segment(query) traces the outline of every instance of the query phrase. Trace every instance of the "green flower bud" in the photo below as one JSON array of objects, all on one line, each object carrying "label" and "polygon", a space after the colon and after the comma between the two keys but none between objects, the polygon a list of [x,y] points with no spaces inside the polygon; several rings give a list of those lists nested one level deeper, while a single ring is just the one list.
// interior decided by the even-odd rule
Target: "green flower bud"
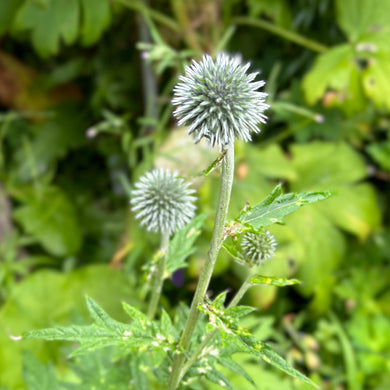
[{"label": "green flower bud", "polygon": [[243,238],[241,242],[241,246],[242,254],[247,264],[251,266],[260,265],[265,261],[273,257],[276,249],[276,241],[273,235],[269,231],[265,231],[258,234],[250,233],[246,233]]}]

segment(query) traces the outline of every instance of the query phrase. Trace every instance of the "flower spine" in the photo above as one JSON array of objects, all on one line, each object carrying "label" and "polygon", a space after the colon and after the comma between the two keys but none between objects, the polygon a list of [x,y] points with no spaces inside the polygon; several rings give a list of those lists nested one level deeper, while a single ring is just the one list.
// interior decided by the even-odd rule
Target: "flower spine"
[{"label": "flower spine", "polygon": [[173,105],[177,106],[174,112],[179,124],[188,126],[188,133],[194,135],[194,142],[198,143],[204,136],[212,146],[217,145],[221,151],[236,138],[240,138],[246,141],[251,141],[251,132],[260,133],[258,125],[267,122],[264,112],[269,106],[265,102],[266,93],[256,91],[265,85],[264,81],[254,81],[258,73],[246,74],[250,64],[242,64],[239,56],[231,57],[225,54],[219,54],[214,62],[210,55],[205,55],[200,62],[193,61],[191,65],[186,67],[185,76],[179,76],[179,82],[174,89]]},{"label": "flower spine", "polygon": [[191,195],[196,191],[189,188],[189,183],[185,182],[184,179],[178,176],[177,172],[170,172],[169,170],[155,169],[143,175],[135,185],[135,189],[131,193],[131,197],[132,211],[136,213],[136,219],[140,219],[141,226],[145,226],[148,231],[166,233],[171,235],[186,225],[194,216],[196,208],[194,204],[196,197]]},{"label": "flower spine", "polygon": [[265,231],[258,234],[250,233],[246,233],[243,237],[241,244],[242,254],[246,263],[251,266],[260,265],[265,261],[273,257],[276,249],[276,241],[273,235],[269,231]]}]

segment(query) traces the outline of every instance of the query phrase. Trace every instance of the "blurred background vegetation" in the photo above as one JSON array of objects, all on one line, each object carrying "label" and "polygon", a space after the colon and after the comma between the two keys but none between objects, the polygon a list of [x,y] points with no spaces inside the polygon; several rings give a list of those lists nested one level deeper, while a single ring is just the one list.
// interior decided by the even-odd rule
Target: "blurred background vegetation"
[{"label": "blurred background vegetation", "polygon": [[[213,54],[221,50],[241,54],[266,81],[270,106],[268,123],[251,144],[237,144],[236,177],[230,213],[234,216],[246,203],[260,202],[277,182],[283,182],[286,191],[332,190],[335,196],[320,204],[304,208],[287,219],[286,225],[271,229],[279,243],[276,257],[262,268],[263,274],[301,279],[301,286],[277,291],[270,287],[253,289],[246,302],[259,307],[259,313],[247,321],[265,338],[274,342],[281,354],[325,389],[350,390],[388,390],[390,386],[390,207],[390,0],[1,0],[0,9],[0,389],[57,389],[54,377],[84,386],[66,388],[128,389],[119,383],[120,372],[102,353],[69,362],[66,357],[70,347],[61,343],[15,342],[10,337],[30,329],[85,321],[84,294],[92,296],[114,317],[122,319],[121,300],[142,307],[143,265],[154,255],[159,239],[140,230],[129,211],[129,190],[134,179],[154,165],[171,167],[192,178],[216,157],[216,152],[202,146],[193,146],[184,129],[177,129],[171,116],[170,93],[185,65],[205,52]],[[169,312],[180,300],[189,302],[211,233],[212,213],[186,270],[166,284],[164,305]],[[262,389],[307,389],[306,385],[298,383],[273,370],[249,360],[244,365]],[[212,291],[236,290],[245,276],[245,270],[234,264],[226,253],[220,253]],[[214,209],[218,175],[203,180],[193,179],[199,193],[198,207],[201,212]],[[239,378],[231,380],[237,390],[249,388]]]}]

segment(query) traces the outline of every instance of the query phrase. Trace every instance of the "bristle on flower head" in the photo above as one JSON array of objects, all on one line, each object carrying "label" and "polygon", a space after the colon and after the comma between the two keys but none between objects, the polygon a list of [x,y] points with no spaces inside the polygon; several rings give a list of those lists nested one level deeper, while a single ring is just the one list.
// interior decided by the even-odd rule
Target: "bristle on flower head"
[{"label": "bristle on flower head", "polygon": [[269,259],[273,257],[276,249],[276,241],[273,235],[269,231],[265,231],[258,234],[250,233],[246,233],[243,238],[241,244],[242,254],[245,262],[251,266],[260,265],[264,261]]},{"label": "bristle on flower head", "polygon": [[266,93],[256,91],[266,83],[262,81],[253,82],[258,73],[246,74],[250,64],[242,64],[239,56],[231,57],[225,54],[219,54],[214,62],[210,55],[205,55],[200,62],[193,61],[191,65],[186,67],[186,75],[179,78],[179,82],[174,89],[173,105],[177,106],[174,112],[179,124],[188,126],[188,133],[193,134],[195,144],[205,137],[213,147],[216,143],[221,150],[229,144],[233,143],[235,138],[240,138],[247,142],[251,140],[251,132],[256,133],[260,132],[258,124],[267,122],[264,112],[269,106],[265,102]]},{"label": "bristle on flower head", "polygon": [[145,226],[148,231],[167,233],[170,235],[182,228],[193,218],[196,208],[194,204],[196,197],[191,195],[196,191],[189,188],[189,183],[185,182],[183,178],[179,177],[177,173],[161,169],[155,169],[143,175],[135,185],[135,189],[131,192],[131,197],[132,211],[136,213],[136,219],[141,219],[140,226]]}]

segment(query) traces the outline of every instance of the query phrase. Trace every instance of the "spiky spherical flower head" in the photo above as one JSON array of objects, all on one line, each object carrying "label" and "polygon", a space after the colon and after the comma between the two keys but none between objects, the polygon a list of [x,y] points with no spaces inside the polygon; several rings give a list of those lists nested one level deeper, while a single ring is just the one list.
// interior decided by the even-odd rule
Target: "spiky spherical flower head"
[{"label": "spiky spherical flower head", "polygon": [[175,86],[174,91],[173,105],[177,106],[174,112],[179,124],[188,126],[188,133],[193,134],[195,144],[205,137],[213,147],[216,143],[222,151],[229,144],[233,143],[235,138],[240,138],[246,141],[251,141],[251,132],[256,133],[260,132],[258,124],[266,122],[265,110],[269,107],[264,100],[267,94],[256,90],[265,85],[264,81],[254,81],[258,73],[246,74],[250,64],[242,64],[240,57],[231,57],[225,54],[219,54],[214,62],[210,55],[205,55],[200,62],[193,61],[191,65],[186,67],[186,75],[179,78],[180,82]]},{"label": "spiky spherical flower head", "polygon": [[250,233],[246,233],[242,239],[241,244],[242,254],[245,260],[250,266],[261,265],[262,262],[269,259],[273,257],[276,249],[276,241],[273,235],[269,231],[265,231],[258,234]]},{"label": "spiky spherical flower head", "polygon": [[194,216],[196,208],[194,204],[196,197],[191,195],[196,191],[189,188],[189,184],[175,172],[161,169],[155,169],[143,175],[135,185],[135,189],[131,193],[132,212],[136,212],[136,219],[141,219],[140,226],[145,226],[148,231],[172,234],[186,225]]}]

